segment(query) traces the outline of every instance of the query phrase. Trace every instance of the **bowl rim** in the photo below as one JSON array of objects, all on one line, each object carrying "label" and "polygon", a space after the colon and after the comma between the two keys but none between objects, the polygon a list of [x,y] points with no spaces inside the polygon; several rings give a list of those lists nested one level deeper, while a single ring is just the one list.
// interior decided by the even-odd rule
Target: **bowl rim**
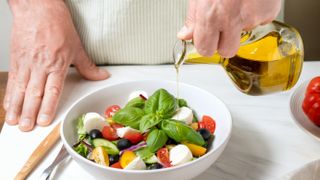
[{"label": "bowl rim", "polygon": [[214,150],[210,150],[204,155],[194,160],[188,162],[181,165],[175,166],[169,168],[165,168],[152,170],[131,170],[112,168],[108,166],[104,166],[91,161],[87,159],[79,154],[75,152],[71,145],[69,144],[64,136],[63,130],[65,126],[66,117],[71,110],[81,101],[90,95],[109,87],[118,86],[129,83],[153,82],[170,83],[168,84],[176,83],[176,81],[168,80],[131,80],[129,81],[125,81],[118,83],[109,84],[90,92],[86,93],[71,105],[64,114],[61,124],[60,129],[60,135],[61,139],[69,154],[71,153],[84,163],[94,166],[97,168],[109,171],[131,174],[148,174],[175,171],[173,170],[181,169],[185,167],[191,166],[209,156],[212,156],[214,152],[218,152],[220,149],[224,149],[228,143],[231,137],[233,128],[233,121],[232,116],[230,111],[224,102],[220,98],[206,90],[198,87],[195,85],[189,84],[182,82],[178,85],[188,86],[197,89],[213,96],[219,101],[221,102],[223,106],[226,110],[228,119],[230,120],[229,131],[224,141]]}]

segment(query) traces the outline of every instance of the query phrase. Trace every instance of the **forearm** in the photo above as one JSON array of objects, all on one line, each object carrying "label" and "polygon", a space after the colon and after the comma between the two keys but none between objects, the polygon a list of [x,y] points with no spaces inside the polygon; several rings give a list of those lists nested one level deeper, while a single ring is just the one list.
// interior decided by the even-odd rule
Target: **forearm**
[{"label": "forearm", "polygon": [[26,26],[29,31],[35,33],[40,32],[55,31],[55,29],[63,29],[68,30],[75,31],[73,23],[70,12],[65,3],[64,0],[9,0],[9,5],[11,9],[13,16],[13,21],[19,26],[28,23],[30,26]]}]

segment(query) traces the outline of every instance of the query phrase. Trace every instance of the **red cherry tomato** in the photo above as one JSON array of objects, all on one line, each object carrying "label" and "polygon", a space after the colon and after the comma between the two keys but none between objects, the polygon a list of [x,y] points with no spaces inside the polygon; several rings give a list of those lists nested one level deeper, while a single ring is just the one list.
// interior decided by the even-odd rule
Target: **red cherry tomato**
[{"label": "red cherry tomato", "polygon": [[104,126],[102,130],[102,134],[104,138],[111,141],[116,140],[119,138],[117,134],[115,129],[109,126]]},{"label": "red cherry tomato", "polygon": [[119,169],[123,169],[121,166],[120,162],[118,162],[113,164],[112,163],[111,167]]},{"label": "red cherry tomato", "polygon": [[134,132],[131,131],[127,132],[124,136],[124,138],[129,140],[132,144],[136,144],[142,141],[143,139],[143,135],[141,133],[137,132]]},{"label": "red cherry tomato", "polygon": [[158,150],[157,153],[157,157],[162,165],[165,167],[170,167],[172,166],[169,158],[169,152],[167,148],[162,148]]},{"label": "red cherry tomato", "polygon": [[203,119],[199,122],[199,128],[205,128],[209,130],[212,135],[215,132],[216,124],[214,120],[215,119],[213,119],[209,116],[205,115],[201,118]]},{"label": "red cherry tomato", "polygon": [[105,117],[108,118],[112,117],[117,111],[121,109],[120,106],[116,105],[113,105],[109,107],[105,110]]}]

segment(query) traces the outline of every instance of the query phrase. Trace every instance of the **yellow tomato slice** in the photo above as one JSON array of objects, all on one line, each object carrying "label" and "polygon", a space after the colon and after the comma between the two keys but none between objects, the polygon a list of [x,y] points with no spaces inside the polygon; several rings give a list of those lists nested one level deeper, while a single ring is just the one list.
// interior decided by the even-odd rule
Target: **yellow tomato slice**
[{"label": "yellow tomato slice", "polygon": [[125,151],[122,155],[120,159],[120,164],[122,168],[124,168],[132,161],[136,158],[136,156],[134,152],[130,151]]},{"label": "yellow tomato slice", "polygon": [[206,153],[207,149],[201,146],[195,145],[196,144],[186,143],[182,143],[185,145],[189,148],[193,155],[194,156],[198,157],[204,155]]},{"label": "yellow tomato slice", "polygon": [[103,147],[99,146],[101,147],[98,147],[94,148],[91,155],[91,159],[92,159],[97,163],[105,166],[109,166],[109,159],[108,155],[106,151]]}]

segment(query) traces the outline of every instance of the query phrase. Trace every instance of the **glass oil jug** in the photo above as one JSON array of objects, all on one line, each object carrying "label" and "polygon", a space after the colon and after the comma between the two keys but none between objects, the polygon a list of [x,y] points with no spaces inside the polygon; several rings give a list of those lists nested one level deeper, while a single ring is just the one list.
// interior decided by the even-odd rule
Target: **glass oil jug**
[{"label": "glass oil jug", "polygon": [[303,43],[298,31],[288,25],[274,20],[273,22],[265,25],[259,26],[249,32],[242,32],[240,47],[236,55],[231,58],[223,58],[216,53],[211,57],[204,57],[197,53],[192,41],[178,41],[175,46],[173,54],[175,62],[175,66],[177,70],[184,62],[193,64],[198,63],[217,63],[221,64],[233,82],[240,91],[249,95],[261,95],[288,90],[295,85],[300,75],[302,69],[304,54]]}]

